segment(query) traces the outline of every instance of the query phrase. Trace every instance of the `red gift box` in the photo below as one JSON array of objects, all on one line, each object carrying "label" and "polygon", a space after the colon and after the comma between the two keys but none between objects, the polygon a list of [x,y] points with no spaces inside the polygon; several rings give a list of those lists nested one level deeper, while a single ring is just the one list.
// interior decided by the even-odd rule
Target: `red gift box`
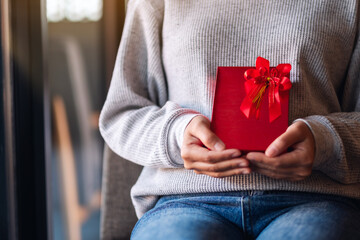
[{"label": "red gift box", "polygon": [[277,68],[269,67],[269,62],[265,59],[258,57],[256,64],[256,68],[252,67],[218,67],[216,88],[213,109],[211,124],[211,128],[215,133],[225,144],[227,148],[235,148],[246,152],[251,151],[265,151],[268,146],[272,142],[286,130],[288,126],[288,111],[289,89],[291,85],[289,78],[289,74],[291,67],[289,64],[280,64]]}]

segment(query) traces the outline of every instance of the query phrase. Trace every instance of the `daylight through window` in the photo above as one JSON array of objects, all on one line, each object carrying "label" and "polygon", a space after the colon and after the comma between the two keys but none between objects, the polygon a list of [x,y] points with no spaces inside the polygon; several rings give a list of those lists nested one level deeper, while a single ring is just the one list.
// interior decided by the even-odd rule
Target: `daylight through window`
[{"label": "daylight through window", "polygon": [[53,22],[57,22],[66,20],[71,21],[97,21],[101,19],[102,15],[103,1],[101,0],[47,0],[47,17],[48,21]]}]

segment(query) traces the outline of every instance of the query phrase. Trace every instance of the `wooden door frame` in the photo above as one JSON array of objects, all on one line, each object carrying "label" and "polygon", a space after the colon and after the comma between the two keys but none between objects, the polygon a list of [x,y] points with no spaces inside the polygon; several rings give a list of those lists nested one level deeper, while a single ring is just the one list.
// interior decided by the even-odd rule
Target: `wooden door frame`
[{"label": "wooden door frame", "polygon": [[109,87],[114,67],[117,53],[123,29],[125,18],[126,7],[128,0],[107,0],[103,2],[103,9],[104,13],[102,23],[103,21],[103,27],[104,35],[103,42],[105,58],[105,68],[106,80],[105,93]]},{"label": "wooden door frame", "polygon": [[10,78],[11,79],[10,40],[10,16],[8,2],[1,0],[0,13],[1,30],[0,34],[1,38],[1,48],[0,71],[1,75],[0,82],[0,87],[2,95],[0,107],[0,236],[2,236],[6,239],[14,239],[16,238],[14,197],[15,189],[13,170],[14,165],[13,156],[13,144],[12,137],[13,139],[12,114],[12,95]]}]

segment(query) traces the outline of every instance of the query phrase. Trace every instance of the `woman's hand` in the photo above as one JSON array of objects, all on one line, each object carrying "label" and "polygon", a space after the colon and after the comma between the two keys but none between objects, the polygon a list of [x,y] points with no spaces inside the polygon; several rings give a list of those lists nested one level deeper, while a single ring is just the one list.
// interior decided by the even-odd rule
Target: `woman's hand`
[{"label": "woman's hand", "polygon": [[185,129],[183,142],[181,150],[181,155],[184,161],[184,166],[186,169],[193,170],[198,174],[204,174],[218,178],[242,174],[250,174],[249,161],[243,158],[240,158],[241,152],[236,149],[225,149],[225,145],[210,129],[210,121],[206,118],[202,116],[195,116]]},{"label": "woman's hand", "polygon": [[271,143],[264,153],[256,152],[247,153],[246,158],[250,161],[252,170],[259,173],[275,179],[284,179],[294,181],[302,180],[311,174],[314,160],[315,150],[315,140],[308,126],[303,121],[298,121],[288,127],[287,131]]}]

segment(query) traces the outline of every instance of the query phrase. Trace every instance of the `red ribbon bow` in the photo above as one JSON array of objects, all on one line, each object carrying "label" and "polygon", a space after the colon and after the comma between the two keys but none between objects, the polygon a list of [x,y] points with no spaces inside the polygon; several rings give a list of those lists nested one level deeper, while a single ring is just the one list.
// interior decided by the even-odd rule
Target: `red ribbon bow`
[{"label": "red ribbon bow", "polygon": [[291,64],[280,64],[275,68],[273,68],[270,72],[269,61],[259,56],[256,61],[256,69],[250,69],[245,72],[244,76],[247,81],[245,83],[246,92],[247,94],[242,103],[240,109],[248,119],[255,110],[256,117],[258,120],[260,112],[260,106],[265,92],[268,87],[269,89],[269,121],[272,122],[278,118],[281,114],[281,105],[279,91],[284,91],[289,90],[292,86],[290,79],[286,77],[289,73],[291,69]]}]

